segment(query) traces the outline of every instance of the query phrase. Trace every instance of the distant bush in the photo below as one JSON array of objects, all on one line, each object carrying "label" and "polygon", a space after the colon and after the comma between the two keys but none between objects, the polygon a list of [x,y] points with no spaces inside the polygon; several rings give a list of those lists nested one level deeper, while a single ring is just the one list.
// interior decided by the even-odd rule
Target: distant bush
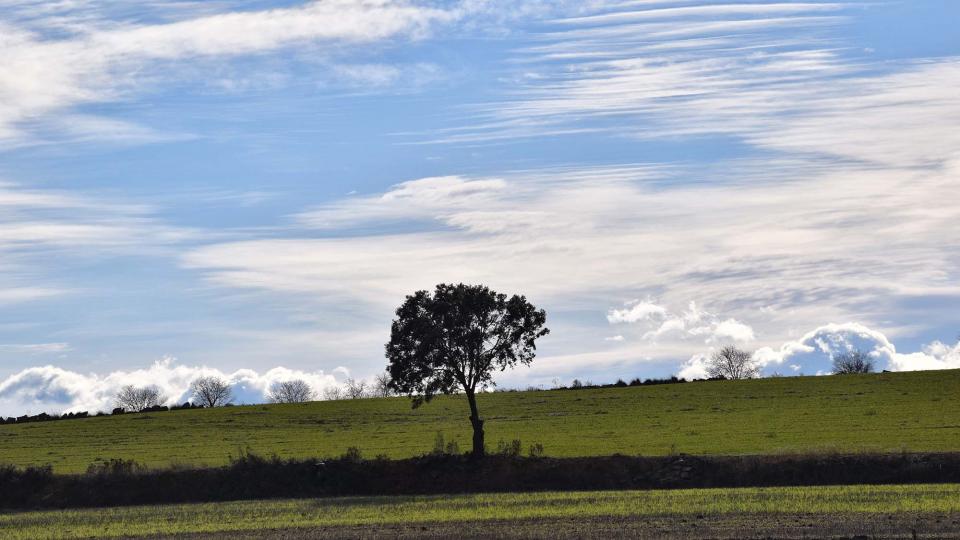
[{"label": "distant bush", "polygon": [[6,418],[0,417],[0,424],[11,424],[54,421],[87,418],[91,415],[86,411],[82,411],[75,413],[68,413],[60,415],[54,414],[40,413],[36,415],[25,415],[18,417],[10,417]]},{"label": "distant bush", "polygon": [[438,431],[435,436],[434,441],[433,448],[430,454],[435,456],[448,455],[460,455],[459,443],[456,440],[446,441],[442,432]]},{"label": "distant bush", "polygon": [[98,475],[129,475],[144,472],[146,467],[134,460],[113,458],[105,461],[96,461],[89,466],[87,470],[87,474]]},{"label": "distant bush", "polygon": [[539,458],[544,456],[544,446],[540,443],[535,443],[530,446],[528,456],[532,458]]},{"label": "distant bush", "polygon": [[350,462],[359,462],[363,461],[362,452],[358,447],[352,446],[350,448],[349,446],[341,457],[342,460]]},{"label": "distant bush", "polygon": [[502,456],[519,457],[522,451],[522,442],[518,439],[514,439],[508,443],[501,440],[498,443],[497,455],[498,454]]}]

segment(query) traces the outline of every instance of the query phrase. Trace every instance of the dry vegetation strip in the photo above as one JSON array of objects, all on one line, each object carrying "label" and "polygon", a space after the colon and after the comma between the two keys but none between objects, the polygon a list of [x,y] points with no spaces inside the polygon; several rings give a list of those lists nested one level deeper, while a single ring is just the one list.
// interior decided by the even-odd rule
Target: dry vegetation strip
[{"label": "dry vegetation strip", "polygon": [[[542,442],[548,456],[564,457],[621,454],[663,455],[674,451],[695,454],[754,454],[784,452],[849,451],[960,451],[960,370],[949,371],[687,383],[674,385],[569,391],[509,392],[480,395],[480,411],[487,419],[488,442],[494,449],[499,440],[523,439],[525,452],[529,443]],[[470,439],[467,405],[460,396],[439,399],[414,411],[404,398],[309,403],[298,405],[265,405],[141,414],[32,424],[0,426],[0,462],[27,465],[52,464],[56,472],[80,472],[97,459],[128,458],[156,467],[173,463],[220,465],[241,449],[287,457],[336,456],[357,445],[366,457],[383,454],[395,459],[428,453],[438,430],[467,450]]]},{"label": "dry vegetation strip", "polygon": [[861,516],[873,516],[869,520],[887,519],[902,524],[907,518],[918,523],[939,519],[945,527],[955,527],[960,511],[960,485],[916,485],[912,486],[847,486],[791,488],[754,488],[698,490],[596,492],[397,497],[376,497],[300,500],[249,501],[209,504],[153,506],[81,510],[35,512],[0,515],[0,537],[14,539],[105,537],[280,530],[290,531],[342,527],[371,534],[397,526],[424,525],[428,529],[454,523],[486,523],[506,529],[512,523],[528,528],[535,537],[537,523],[548,525],[562,519],[588,523],[592,520],[635,522],[641,517],[655,518],[651,522],[674,526],[703,519],[717,523],[717,517],[740,519],[740,527],[749,527],[745,516],[758,520],[754,525],[801,516]]}]

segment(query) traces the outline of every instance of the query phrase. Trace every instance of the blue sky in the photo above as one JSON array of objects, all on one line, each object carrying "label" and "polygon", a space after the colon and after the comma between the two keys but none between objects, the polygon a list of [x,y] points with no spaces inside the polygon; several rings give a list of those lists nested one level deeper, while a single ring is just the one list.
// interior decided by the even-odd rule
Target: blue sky
[{"label": "blue sky", "polygon": [[704,356],[730,342],[756,351],[766,373],[814,374],[828,369],[831,354],[854,347],[870,350],[881,367],[896,370],[960,367],[960,130],[960,37],[952,28],[960,18],[960,5],[949,0],[797,2],[700,0],[552,2],[370,0],[158,2],[0,0],[0,385],[0,413],[104,407],[119,384],[157,382],[172,400],[183,398],[191,376],[214,372],[235,379],[241,398],[256,401],[274,380],[298,375],[322,387],[379,373],[392,312],[406,294],[442,281],[481,282],[508,293],[523,293],[548,311],[551,333],[533,367],[503,374],[498,380],[507,386],[702,373]]}]

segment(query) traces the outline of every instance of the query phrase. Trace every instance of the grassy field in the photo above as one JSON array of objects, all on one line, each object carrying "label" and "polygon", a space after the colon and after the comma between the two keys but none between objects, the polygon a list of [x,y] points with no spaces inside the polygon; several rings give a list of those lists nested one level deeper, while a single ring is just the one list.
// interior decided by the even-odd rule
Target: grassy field
[{"label": "grassy field", "polygon": [[[487,418],[487,442],[495,449],[499,440],[522,439],[524,447],[539,441],[549,456],[581,456],[621,454],[663,455],[673,451],[694,454],[742,454],[819,451],[960,451],[960,370],[849,376],[782,378],[575,391],[508,392],[481,395],[481,414]],[[443,397],[414,411],[405,398],[310,403],[298,405],[267,405],[129,415],[78,420],[0,426],[0,462],[23,465],[52,463],[56,472],[80,472],[97,459],[132,458],[154,467],[175,463],[191,465],[219,465],[243,448],[284,457],[336,456],[352,445],[360,448],[365,456],[408,457],[430,451],[438,430],[465,450],[470,446],[468,410],[463,397]]]},{"label": "grassy field", "polygon": [[560,518],[583,520],[668,516],[679,522],[683,517],[790,515],[881,515],[886,516],[915,514],[956,516],[960,511],[960,485],[913,486],[841,486],[837,487],[593,492],[401,497],[379,497],[303,500],[255,501],[222,503],[0,514],[0,537],[14,539],[69,538],[124,536],[328,527],[367,526],[368,532],[393,525],[500,522],[527,522]]}]

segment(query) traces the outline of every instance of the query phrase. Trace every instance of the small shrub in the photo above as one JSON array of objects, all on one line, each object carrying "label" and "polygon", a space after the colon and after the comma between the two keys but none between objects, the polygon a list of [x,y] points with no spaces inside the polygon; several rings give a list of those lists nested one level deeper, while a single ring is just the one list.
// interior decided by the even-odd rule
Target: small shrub
[{"label": "small shrub", "polygon": [[359,462],[363,461],[362,454],[361,450],[358,447],[352,446],[347,448],[345,452],[341,457],[341,459],[346,461],[353,462]]},{"label": "small shrub", "polygon": [[442,432],[438,431],[435,436],[433,448],[430,454],[435,456],[448,455],[459,455],[460,451],[458,442],[454,440],[446,441]]},{"label": "small shrub", "polygon": [[574,379],[571,383],[570,389],[580,389],[583,387],[583,383],[578,379]]},{"label": "small shrub", "polygon": [[448,442],[446,446],[446,455],[460,455],[460,450],[457,441],[453,440]]},{"label": "small shrub", "polygon": [[509,443],[505,443],[502,439],[498,443],[498,448],[497,453],[502,456],[519,457],[522,451],[522,442],[518,439],[514,439]]},{"label": "small shrub", "polygon": [[146,470],[145,466],[132,459],[112,458],[112,459],[96,462],[89,465],[87,470],[87,474],[96,475],[130,475],[142,472]]},{"label": "small shrub", "polygon": [[438,431],[435,436],[433,448],[431,452],[432,455],[442,455],[445,453],[445,449],[446,445],[444,436],[442,432]]},{"label": "small shrub", "polygon": [[540,443],[534,443],[529,448],[529,457],[534,458],[540,458],[544,456],[544,446]]}]

